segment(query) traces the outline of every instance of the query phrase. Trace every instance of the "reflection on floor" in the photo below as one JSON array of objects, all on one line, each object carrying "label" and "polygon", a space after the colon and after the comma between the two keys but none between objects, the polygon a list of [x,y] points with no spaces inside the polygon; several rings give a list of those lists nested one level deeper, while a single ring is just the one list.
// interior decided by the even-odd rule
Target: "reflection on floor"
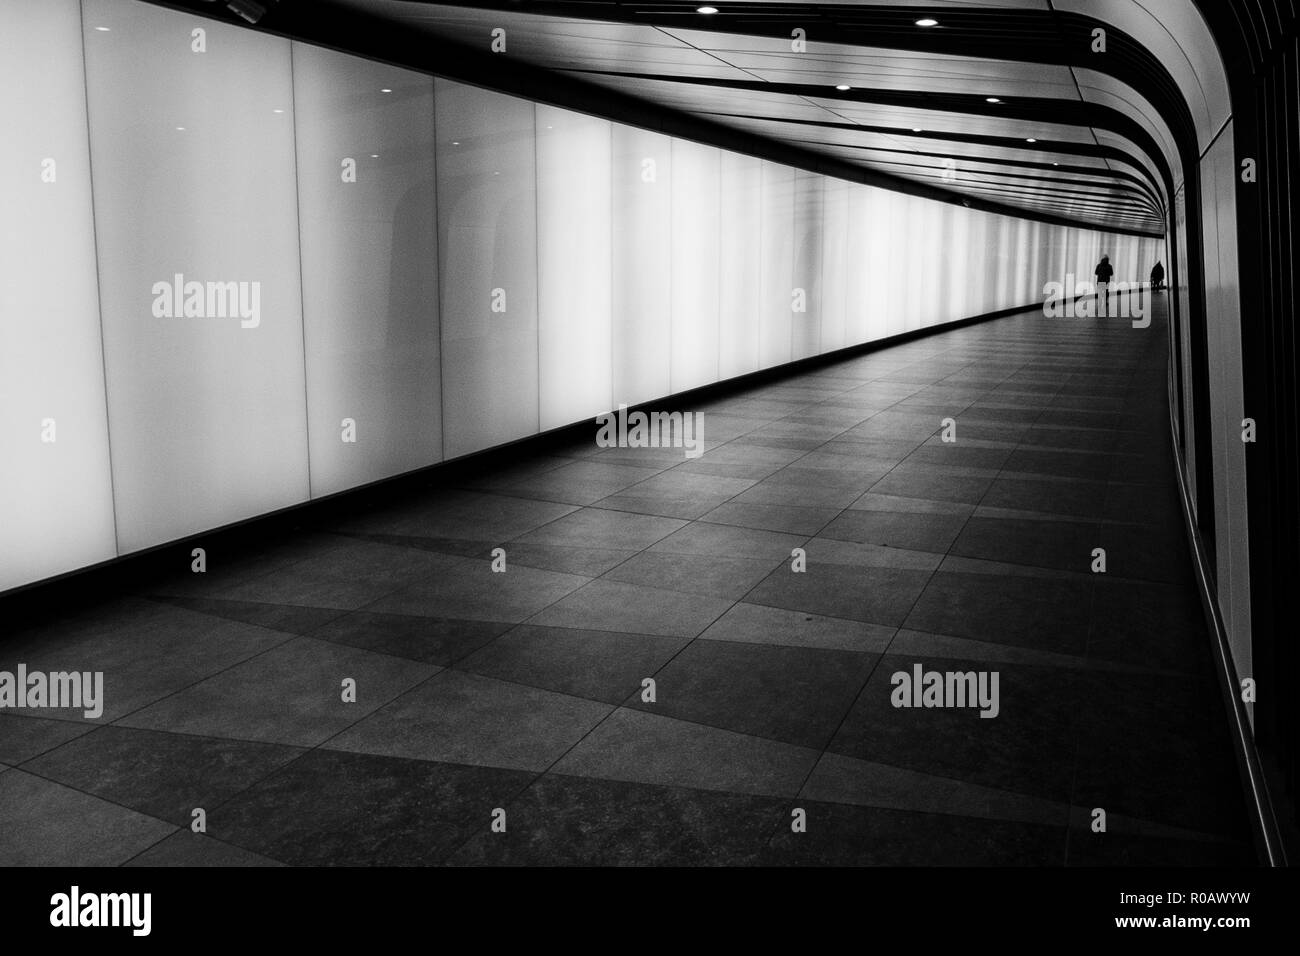
[{"label": "reflection on floor", "polygon": [[[1163,322],[1141,331],[1123,320],[1049,319],[1034,311],[916,341],[702,404],[707,454],[688,460],[680,449],[597,448],[594,439],[269,543],[257,553],[211,557],[208,573],[140,583],[137,595],[8,637],[0,648],[0,669],[105,671],[107,707],[97,722],[50,710],[0,717],[0,863],[121,864],[1251,864],[1254,858],[1180,520],[1169,449]],[[894,707],[892,674],[923,669],[999,673],[998,715],[988,720],[971,708]],[[191,832],[196,807],[206,812],[206,836]],[[492,549],[505,549],[506,572],[491,571]],[[955,420],[956,442],[942,441],[942,419]],[[1094,549],[1105,548],[1106,573],[1093,573]],[[356,681],[356,703],[341,701],[347,678]],[[794,548],[806,552],[806,571],[792,571]]]}]

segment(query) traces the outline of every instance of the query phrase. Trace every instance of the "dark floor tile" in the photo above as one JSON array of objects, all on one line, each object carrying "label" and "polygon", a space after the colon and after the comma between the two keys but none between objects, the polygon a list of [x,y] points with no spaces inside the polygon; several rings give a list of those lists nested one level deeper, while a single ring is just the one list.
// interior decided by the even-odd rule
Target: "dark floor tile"
[{"label": "dark floor tile", "polygon": [[794,796],[817,761],[818,751],[807,748],[621,707],[552,767],[555,773],[635,782],[771,796]]},{"label": "dark floor tile", "polygon": [[427,663],[445,666],[468,655],[508,630],[512,625],[500,622],[476,621],[356,611],[347,614],[315,632],[312,636],[318,639]]},{"label": "dark floor tile", "polygon": [[1211,672],[1211,640],[1206,629],[1199,595],[1191,587],[1107,576],[1097,578],[1093,609],[1094,623],[1088,645],[1088,656],[1093,659],[1118,662],[1156,669],[1205,675]]},{"label": "dark floor tile", "polygon": [[602,579],[598,579],[549,606],[529,619],[529,624],[597,630],[607,630],[690,638],[699,634],[731,606],[731,600],[698,594],[686,594],[659,588]]},{"label": "dark floor tile", "polygon": [[[302,637],[214,676],[120,720],[123,725],[138,728],[302,746],[319,744],[438,671],[438,667],[308,638]],[[355,680],[356,702],[343,701],[343,680]]]},{"label": "dark floor tile", "polygon": [[820,506],[812,507],[784,504],[773,504],[731,501],[711,510],[701,518],[705,522],[800,535],[813,535],[837,515],[842,506]]},{"label": "dark floor tile", "polygon": [[457,668],[502,680],[586,698],[618,704],[641,685],[641,680],[652,675],[687,643],[687,639],[628,633],[520,625],[461,662]]},{"label": "dark floor tile", "polygon": [[877,567],[861,567],[822,564],[810,567],[807,572],[795,573],[788,566],[777,569],[745,597],[746,602],[808,612],[821,615],[895,626],[902,624],[931,576],[930,571]]},{"label": "dark floor tile", "polygon": [[131,859],[125,865],[131,867],[282,867],[284,864],[261,855],[222,842],[206,835],[193,833],[187,828],[173,834]]},{"label": "dark floor tile", "polygon": [[1108,673],[1082,676],[1090,704],[1080,715],[1075,802],[1143,820],[1203,832],[1238,836],[1244,831],[1246,817],[1236,762],[1223,716],[1218,689],[1209,677],[1174,675]]},{"label": "dark floor tile", "polygon": [[387,593],[454,566],[460,558],[433,552],[396,547],[343,537],[339,537],[301,561],[248,582],[219,591],[213,597],[253,603],[268,603],[348,610],[360,607]]},{"label": "dark floor tile", "polygon": [[892,810],[803,801],[797,803],[807,814],[807,832],[794,833],[787,822],[773,839],[768,865],[839,866],[1056,866],[1064,862],[1065,828]]},{"label": "dark floor tile", "polygon": [[643,703],[638,692],[626,703],[629,707],[757,736],[818,749],[824,748],[849,709],[875,663],[875,655],[860,652],[713,641],[696,641],[671,660],[656,676],[656,701]]},{"label": "dark floor tile", "polygon": [[518,623],[586,584],[589,579],[583,576],[543,570],[510,563],[507,544],[505,572],[494,572],[489,561],[469,561],[388,595],[368,606],[366,610],[379,613],[510,623]]},{"label": "dark floor tile", "polygon": [[975,504],[981,500],[992,480],[992,475],[987,477],[955,474],[935,470],[935,466],[909,465],[905,462],[869,488],[872,494],[878,494]]},{"label": "dark floor tile", "polygon": [[743,596],[773,569],[775,561],[741,556],[706,555],[645,551],[626,561],[604,575],[604,579],[642,585],[669,590],[735,600]]},{"label": "dark floor tile", "polygon": [[304,752],[299,748],[106,726],[25,764],[25,770],[145,814],[189,828],[195,807],[209,811]]},{"label": "dark floor tile", "polygon": [[447,862],[454,865],[609,866],[734,866],[763,864],[769,836],[786,815],[788,801],[781,799],[547,774],[536,781],[508,809],[506,833],[479,832]]},{"label": "dark floor tile", "polygon": [[[1084,689],[1071,670],[953,659],[921,660],[891,654],[882,659],[828,749],[835,753],[939,776],[1059,801],[1068,801],[1072,777],[1074,716],[1087,702]],[[998,673],[997,715],[983,718],[979,707],[895,707],[896,674],[912,675],[917,664],[925,671]]]},{"label": "dark floor tile", "polygon": [[823,537],[892,547],[941,553],[946,553],[967,520],[965,516],[948,514],[906,513],[877,510],[863,510],[855,508],[842,513],[820,532]]},{"label": "dark floor tile", "polygon": [[751,604],[742,602],[736,604],[699,636],[699,640],[712,640],[818,649],[839,650],[871,654],[882,653],[895,633],[895,628],[857,621],[810,614],[801,611]]},{"label": "dark floor tile", "polygon": [[327,742],[331,749],[476,765],[504,767],[539,772],[546,769],[610,713],[611,706],[594,701],[468,673],[448,670],[394,701]]},{"label": "dark floor tile", "polygon": [[0,763],[16,765],[55,748],[96,728],[97,722],[83,721],[53,720],[30,716],[0,715]]},{"label": "dark floor tile", "polygon": [[293,634],[307,634],[347,612],[338,609],[193,597],[164,597],[157,600],[197,612]]},{"label": "dark floor tile", "polygon": [[905,619],[906,628],[1083,656],[1086,652],[1091,617],[1092,581],[1087,579],[1020,576],[993,574],[955,573],[941,569],[933,575]]},{"label": "dark floor tile", "polygon": [[573,547],[591,547],[607,549],[638,550],[645,548],[684,526],[685,522],[674,518],[650,516],[596,508],[583,508],[524,535],[518,540],[524,544],[540,544]]},{"label": "dark floor tile", "polygon": [[174,825],[116,805],[17,769],[12,769],[0,775],[0,866],[59,866],[79,868],[120,865],[175,831]]},{"label": "dark floor tile", "polygon": [[1100,546],[1100,530],[1096,524],[1071,520],[986,517],[977,514],[967,521],[951,547],[951,554],[1001,562],[1085,573],[1089,573],[1094,559],[1093,550]]},{"label": "dark floor tile", "polygon": [[993,481],[981,502],[982,507],[989,507],[1041,512],[1048,514],[1096,519],[1102,517],[1107,496],[1107,483],[1100,481],[1074,480],[1055,480],[1047,478],[1022,478],[1000,477]]},{"label": "dark floor tile", "polygon": [[290,865],[395,866],[424,866],[442,863],[460,845],[480,830],[490,830],[493,809],[506,806],[533,778],[532,774],[511,770],[467,766],[316,749],[227,804],[209,818],[209,835]]}]

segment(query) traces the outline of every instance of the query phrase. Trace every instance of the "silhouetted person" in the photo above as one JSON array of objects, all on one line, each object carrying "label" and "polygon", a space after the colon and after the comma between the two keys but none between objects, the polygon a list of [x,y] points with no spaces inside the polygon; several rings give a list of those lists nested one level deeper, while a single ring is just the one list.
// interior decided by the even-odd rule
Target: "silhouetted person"
[{"label": "silhouetted person", "polygon": [[1157,261],[1150,273],[1151,286],[1153,290],[1159,290],[1163,287],[1165,272],[1164,268],[1161,262]]},{"label": "silhouetted person", "polygon": [[1097,292],[1098,314],[1103,315],[1107,313],[1109,284],[1114,271],[1110,264],[1108,255],[1103,255],[1095,271]]}]

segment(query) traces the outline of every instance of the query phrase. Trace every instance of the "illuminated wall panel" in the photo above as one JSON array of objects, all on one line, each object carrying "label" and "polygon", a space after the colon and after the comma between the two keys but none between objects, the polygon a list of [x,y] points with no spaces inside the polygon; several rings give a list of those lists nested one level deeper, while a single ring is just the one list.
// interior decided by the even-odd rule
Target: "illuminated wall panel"
[{"label": "illuminated wall panel", "polygon": [[442,459],[440,356],[432,78],[302,44],[294,44],[294,120],[296,127],[312,495],[326,494],[431,464]]},{"label": "illuminated wall panel", "polygon": [[794,185],[794,237],[793,264],[791,285],[797,291],[796,310],[792,310],[792,357],[798,360],[820,352],[822,300],[822,275],[824,216],[823,176],[803,171],[796,171]]},{"label": "illuminated wall panel", "polygon": [[761,271],[761,302],[758,314],[759,367],[765,368],[788,362],[791,358],[794,232],[795,170],[765,161],[762,165],[760,211]]},{"label": "illuminated wall panel", "polygon": [[762,162],[755,158],[725,151],[721,156],[720,201],[720,222],[727,239],[719,248],[719,376],[724,379],[751,372],[759,368],[759,338],[756,329],[762,305],[762,248],[760,235]]},{"label": "illuminated wall panel", "polygon": [[[872,251],[872,236],[876,233],[870,187],[849,183],[846,199],[845,218],[846,239],[843,259],[844,273],[844,345],[868,341],[874,334],[874,323],[878,322],[876,302],[878,295],[870,274],[870,262]],[[828,195],[831,190],[832,183],[828,183]]]},{"label": "illuminated wall panel", "polygon": [[732,237],[721,227],[719,194],[721,150],[677,139],[673,143],[672,252],[671,386],[674,393],[718,381],[719,373],[719,261],[721,246]]},{"label": "illuminated wall panel", "polygon": [[820,297],[821,331],[817,352],[829,352],[851,343],[846,332],[847,292],[853,270],[850,266],[849,218],[852,213],[851,198],[854,188],[849,182],[826,177],[824,184],[822,254],[819,265],[821,270],[821,293]]},{"label": "illuminated wall panel", "polygon": [[75,0],[9,0],[0,7],[0,116],[4,116],[4,146],[0,150],[0,345],[0,580],[0,591],[114,557],[115,552],[87,138],[80,10]]},{"label": "illuminated wall panel", "polygon": [[534,157],[534,107],[530,102],[439,79],[435,81],[436,164],[443,375],[444,457],[453,458],[538,432],[538,392],[536,175]]},{"label": "illuminated wall panel", "polygon": [[540,427],[545,430],[595,416],[611,408],[611,125],[608,121],[546,106],[537,106],[538,269],[540,404]]},{"label": "illuminated wall panel", "polygon": [[670,393],[670,375],[672,268],[672,199],[675,194],[672,161],[672,139],[665,135],[616,124],[612,128],[611,345],[612,406],[633,405]]},{"label": "illuminated wall panel", "polygon": [[83,6],[88,27],[107,26],[109,33],[87,29],[86,64],[95,210],[113,475],[119,547],[128,552],[304,501],[309,495],[290,48],[289,41],[148,5],[89,0]]}]

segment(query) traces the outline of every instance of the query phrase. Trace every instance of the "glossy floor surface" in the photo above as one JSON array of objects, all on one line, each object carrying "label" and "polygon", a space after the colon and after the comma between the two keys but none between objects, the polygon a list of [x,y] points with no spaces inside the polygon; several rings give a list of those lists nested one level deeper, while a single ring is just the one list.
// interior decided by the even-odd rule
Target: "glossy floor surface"
[{"label": "glossy floor surface", "polygon": [[[1049,319],[1033,311],[914,341],[699,403],[706,450],[598,447],[593,436],[300,529],[247,552],[209,554],[207,572],[139,582],[137,592],[7,633],[0,645],[0,670],[104,672],[105,713],[94,721],[67,710],[7,711],[0,719],[0,864],[763,864],[1253,864],[1242,800],[1181,522],[1169,442],[1162,302],[1146,330],[1121,319]],[[998,674],[996,717],[972,707],[894,707],[895,675],[926,671]],[[207,833],[191,832],[199,808]]]}]

